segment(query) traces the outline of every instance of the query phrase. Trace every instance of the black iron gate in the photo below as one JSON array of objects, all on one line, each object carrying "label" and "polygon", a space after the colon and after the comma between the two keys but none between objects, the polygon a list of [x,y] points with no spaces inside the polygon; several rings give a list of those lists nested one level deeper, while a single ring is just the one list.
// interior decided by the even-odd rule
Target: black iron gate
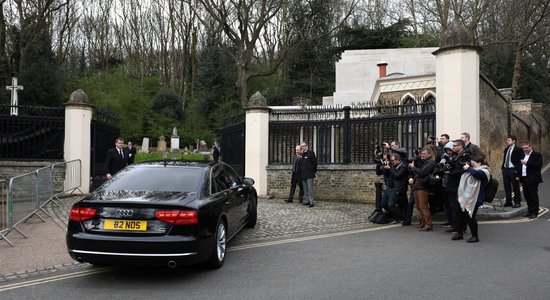
[{"label": "black iron gate", "polygon": [[[117,125],[113,125],[106,121],[96,120],[92,120],[91,127],[91,167],[90,174],[91,178],[90,191],[94,190],[102,184],[106,179],[106,175],[107,171],[105,165],[106,154],[109,149],[115,147],[115,140],[120,136],[120,130]],[[119,120],[110,123],[117,124]]]},{"label": "black iron gate", "polygon": [[244,176],[245,166],[245,121],[240,121],[239,123],[225,127],[219,131],[220,140],[220,144],[221,160],[223,161],[235,169],[235,170],[239,175]]}]

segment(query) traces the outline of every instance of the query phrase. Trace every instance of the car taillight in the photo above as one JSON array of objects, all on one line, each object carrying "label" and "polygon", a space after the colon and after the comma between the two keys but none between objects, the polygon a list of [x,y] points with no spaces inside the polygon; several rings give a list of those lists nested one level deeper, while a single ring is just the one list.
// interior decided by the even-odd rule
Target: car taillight
[{"label": "car taillight", "polygon": [[69,216],[69,220],[79,222],[91,219],[95,217],[97,209],[93,208],[80,207],[76,207],[71,209]]},{"label": "car taillight", "polygon": [[198,216],[196,211],[190,210],[159,210],[155,212],[155,217],[160,220],[169,223],[177,225],[198,224]]}]

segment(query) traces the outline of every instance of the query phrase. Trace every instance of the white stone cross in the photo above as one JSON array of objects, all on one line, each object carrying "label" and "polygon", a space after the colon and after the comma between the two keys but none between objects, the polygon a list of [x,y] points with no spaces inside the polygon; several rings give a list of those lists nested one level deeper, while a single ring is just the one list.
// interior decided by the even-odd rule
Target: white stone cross
[{"label": "white stone cross", "polygon": [[10,115],[14,115],[17,116],[18,114],[18,98],[17,91],[19,90],[23,90],[23,86],[19,85],[18,87],[17,79],[16,77],[12,77],[12,85],[10,86],[6,86],[6,90],[11,90],[11,106]]}]

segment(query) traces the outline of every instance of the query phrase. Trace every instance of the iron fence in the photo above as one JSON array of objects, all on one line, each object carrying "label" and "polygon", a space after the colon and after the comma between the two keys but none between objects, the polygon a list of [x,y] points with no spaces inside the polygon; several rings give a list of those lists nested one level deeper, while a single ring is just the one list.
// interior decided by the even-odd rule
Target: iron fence
[{"label": "iron fence", "polygon": [[433,102],[386,106],[376,105],[320,107],[293,109],[272,110],[270,118],[269,137],[269,164],[289,164],[294,153],[294,147],[302,141],[306,141],[315,152],[320,164],[346,164],[353,163],[357,164],[372,163],[375,158],[374,152],[377,145],[394,140],[398,140],[412,158],[416,149],[423,145],[429,135],[435,135],[435,106]]},{"label": "iron fence", "polygon": [[64,145],[64,117],[40,116],[18,116],[0,115],[0,158],[8,160],[12,159],[23,160],[38,160],[63,159]]},{"label": "iron fence", "polygon": [[57,163],[47,167],[41,168],[33,172],[14,177],[10,179],[7,187],[6,200],[2,207],[4,219],[2,219],[2,233],[0,237],[13,246],[13,245],[5,236],[14,229],[24,237],[27,237],[17,226],[30,218],[30,217],[35,216],[45,222],[45,219],[37,213],[40,211],[47,215],[49,214],[44,210],[44,206],[51,202],[58,206],[60,204],[56,202],[62,194],[72,193],[80,188],[81,184],[81,160],[73,160],[67,162]]}]

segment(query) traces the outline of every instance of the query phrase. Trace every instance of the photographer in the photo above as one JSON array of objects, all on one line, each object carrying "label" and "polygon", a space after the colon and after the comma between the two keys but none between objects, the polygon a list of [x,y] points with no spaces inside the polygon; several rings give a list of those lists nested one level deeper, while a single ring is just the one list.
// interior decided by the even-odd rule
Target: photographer
[{"label": "photographer", "polygon": [[391,151],[392,154],[398,154],[400,159],[406,166],[408,157],[408,153],[406,149],[401,147],[399,141],[395,140],[390,143],[391,144],[385,143],[384,143],[386,147],[387,151]]},{"label": "photographer", "polygon": [[377,166],[377,175],[384,175],[384,179],[386,186],[381,202],[381,207],[387,212],[388,216],[396,222],[402,222],[404,219],[404,215],[401,210],[397,207],[398,202],[402,205],[407,202],[406,198],[408,170],[405,164],[401,162],[398,155],[391,155],[389,158],[389,163],[385,162]]},{"label": "photographer", "polygon": [[471,160],[469,151],[465,151],[465,145],[463,140],[458,139],[453,141],[453,151],[454,155],[450,161],[449,170],[444,172],[448,176],[446,188],[450,213],[451,218],[452,216],[451,224],[452,228],[445,230],[445,232],[463,232],[465,228],[458,228],[459,226],[457,222],[460,211],[457,192],[461,177],[464,172],[464,165],[468,164]]},{"label": "photographer", "polygon": [[440,203],[443,203],[447,218],[447,222],[441,225],[446,228],[450,228],[453,218],[451,214],[451,209],[449,203],[449,198],[446,189],[448,181],[448,172],[451,168],[451,162],[454,156],[453,147],[453,142],[447,142],[443,147],[444,152],[443,152],[434,172],[434,175],[440,179],[440,192],[438,195],[438,199]]},{"label": "photographer", "polygon": [[429,183],[429,178],[432,174],[435,168],[436,164],[432,157],[433,152],[432,148],[427,146],[422,149],[420,153],[420,160],[418,164],[412,163],[409,164],[410,170],[414,173],[414,177],[409,179],[409,183],[412,184],[412,188],[414,195],[415,206],[422,216],[420,231],[431,231],[433,228],[431,215],[428,206],[428,197],[431,187]]}]

